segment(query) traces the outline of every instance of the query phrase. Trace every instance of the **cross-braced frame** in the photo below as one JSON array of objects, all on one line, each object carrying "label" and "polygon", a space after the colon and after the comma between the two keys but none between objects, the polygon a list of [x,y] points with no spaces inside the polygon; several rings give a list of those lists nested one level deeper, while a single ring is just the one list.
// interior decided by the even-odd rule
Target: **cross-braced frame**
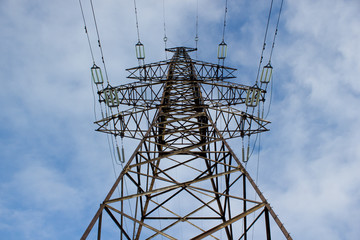
[{"label": "cross-braced frame", "polygon": [[[167,50],[174,53],[171,60],[145,65],[130,69],[130,78],[137,79],[135,83],[112,87],[100,88],[99,100],[110,108],[111,114],[96,122],[99,131],[122,137],[129,137],[139,139],[140,143],[126,163],[122,171],[82,237],[85,240],[97,222],[97,238],[101,239],[105,222],[102,220],[105,214],[118,230],[120,239],[248,239],[251,230],[256,226],[260,239],[271,239],[270,219],[275,222],[285,239],[292,239],[242,164],[248,157],[249,149],[243,148],[241,159],[236,156],[225,139],[240,137],[243,143],[252,135],[267,131],[268,122],[259,115],[253,115],[255,107],[265,101],[266,81],[259,86],[250,87],[225,81],[233,77],[235,69],[213,64],[192,60],[188,53],[196,49],[180,47]],[[132,106],[130,110],[120,111],[117,106],[121,104]],[[234,108],[235,104],[244,106],[244,112]]]}]

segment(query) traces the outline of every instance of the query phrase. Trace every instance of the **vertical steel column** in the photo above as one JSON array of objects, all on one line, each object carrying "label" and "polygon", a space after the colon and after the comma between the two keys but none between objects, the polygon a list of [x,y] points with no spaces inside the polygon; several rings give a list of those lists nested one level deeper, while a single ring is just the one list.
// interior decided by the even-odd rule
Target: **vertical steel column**
[{"label": "vertical steel column", "polygon": [[[246,179],[247,178],[243,177],[243,197],[245,200],[243,202],[243,212],[246,212],[247,211],[246,200],[247,199],[246,196]],[[243,220],[244,222],[244,240],[247,240],[247,216],[245,216]]]},{"label": "vertical steel column", "polygon": [[265,206],[265,218],[266,232],[267,240],[271,240],[271,236],[270,225],[269,216],[269,212],[267,208]]}]

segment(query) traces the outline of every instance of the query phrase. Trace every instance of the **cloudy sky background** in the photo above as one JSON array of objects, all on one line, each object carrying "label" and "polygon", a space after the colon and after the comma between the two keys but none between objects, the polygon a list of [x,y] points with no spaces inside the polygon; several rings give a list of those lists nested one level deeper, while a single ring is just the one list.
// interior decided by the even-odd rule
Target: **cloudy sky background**
[{"label": "cloudy sky background", "polygon": [[[0,90],[0,234],[3,239],[79,239],[83,232],[114,181],[112,163],[104,134],[94,132],[93,99],[90,81],[91,58],[83,25],[78,0],[51,1],[1,0],[0,9],[0,77],[2,86]],[[273,59],[274,73],[274,84],[271,111],[268,119],[272,121],[271,131],[262,136],[258,184],[294,239],[357,239],[360,234],[360,179],[359,175],[360,165],[360,132],[358,128],[360,99],[360,27],[360,2],[356,0],[286,0]],[[236,83],[253,83],[256,74],[270,0],[242,1],[229,0],[228,26],[225,38],[230,50],[226,64],[238,69]],[[110,80],[115,85],[127,82],[124,69],[137,65],[133,47],[137,40],[132,0],[93,0],[95,8]],[[162,0],[137,0],[141,39],[146,48],[147,63],[164,59]],[[217,45],[221,40],[224,1],[199,0],[199,46],[198,59],[216,63]],[[165,0],[168,46],[194,46],[196,1]],[[88,1],[83,1],[94,48],[98,55]],[[255,169],[257,159],[252,159],[249,168]],[[280,1],[274,1],[275,7],[279,6]]]}]

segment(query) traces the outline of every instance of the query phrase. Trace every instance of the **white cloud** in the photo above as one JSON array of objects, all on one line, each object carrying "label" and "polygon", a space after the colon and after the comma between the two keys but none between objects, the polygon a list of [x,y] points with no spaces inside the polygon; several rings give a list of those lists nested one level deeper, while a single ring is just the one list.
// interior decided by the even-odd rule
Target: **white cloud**
[{"label": "white cloud", "polygon": [[79,204],[81,196],[80,194],[74,186],[70,186],[62,174],[55,170],[47,168],[43,166],[31,165],[21,170],[15,174],[9,187],[13,190],[21,194],[21,198],[26,200],[26,205],[31,206],[31,208],[43,208],[49,211],[66,211],[69,207],[69,199],[73,205],[77,205],[81,208]]},{"label": "white cloud", "polygon": [[[357,144],[359,136],[356,125],[360,115],[356,110],[359,103],[358,77],[360,73],[356,53],[359,47],[356,43],[360,38],[358,27],[360,20],[356,16],[360,6],[357,1],[287,1],[283,21],[286,25],[287,35],[280,31],[278,48],[276,50],[276,61],[281,63],[281,70],[288,71],[285,79],[276,72],[275,87],[281,96],[275,96],[275,104],[272,109],[273,132],[270,141],[266,140],[269,148],[262,155],[268,156],[275,162],[267,162],[261,171],[266,175],[265,167],[271,167],[273,163],[280,168],[274,171],[282,175],[272,175],[273,180],[265,186],[279,214],[284,216],[289,230],[294,238],[307,239],[317,238],[336,239],[355,239],[359,233],[355,223],[359,221],[359,211],[353,207],[359,202],[359,191],[360,181],[357,176],[360,154]],[[283,159],[279,165],[279,159]]]},{"label": "white cloud", "polygon": [[[0,8],[1,36],[2,42],[0,49],[4,57],[0,61],[1,75],[0,103],[2,111],[0,119],[1,195],[7,195],[0,202],[0,214],[9,218],[0,218],[0,232],[5,233],[12,239],[78,238],[115,179],[106,147],[106,138],[100,134],[93,133],[92,98],[89,69],[92,64],[83,28],[80,10],[76,1],[47,2],[39,1],[8,0],[3,2]],[[358,1],[290,1],[286,1],[273,59],[275,88],[271,114],[271,132],[262,138],[263,148],[260,170],[260,186],[295,239],[355,239],[360,234],[356,224],[360,219],[358,209],[360,183],[357,174],[360,153],[357,146],[360,138],[357,128],[360,84],[357,78],[360,74],[359,47],[360,34],[358,13],[360,9]],[[134,55],[134,45],[137,41],[132,1],[107,1],[94,1],[106,61],[111,82],[117,84],[126,82],[124,68],[138,65]],[[228,62],[230,66],[239,67],[237,82],[254,80],[261,48],[268,2],[254,3],[230,1],[227,40],[230,49]],[[164,59],[163,42],[162,1],[146,1],[138,0],[141,39],[146,46],[147,62]],[[199,25],[200,43],[199,58],[208,61],[216,61],[216,48],[221,39],[223,4],[217,1],[199,0]],[[195,13],[192,5],[196,6],[194,1],[165,1],[169,45],[182,44],[194,46]],[[88,4],[84,1],[89,30],[99,66],[99,54]],[[72,226],[68,232],[55,235],[59,226]],[[14,232],[15,222],[21,227]],[[75,216],[74,211],[80,215],[73,220],[71,216]]]}]

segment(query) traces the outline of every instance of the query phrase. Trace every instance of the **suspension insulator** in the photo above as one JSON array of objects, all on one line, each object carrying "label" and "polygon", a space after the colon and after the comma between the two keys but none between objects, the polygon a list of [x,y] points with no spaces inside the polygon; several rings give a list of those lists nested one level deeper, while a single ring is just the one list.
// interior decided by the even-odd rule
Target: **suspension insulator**
[{"label": "suspension insulator", "polygon": [[116,146],[118,157],[119,161],[122,163],[126,162],[125,161],[124,149],[122,145],[121,153],[120,154],[120,150],[119,146]]},{"label": "suspension insulator", "polygon": [[247,146],[247,150],[246,151],[243,145],[242,150],[242,160],[244,163],[248,162],[248,161],[250,157],[250,146]]},{"label": "suspension insulator", "polygon": [[144,46],[140,41],[135,45],[136,55],[137,59],[140,60],[144,60],[145,58],[145,53]]},{"label": "suspension insulator", "polygon": [[118,95],[116,89],[105,89],[104,92],[105,97],[105,101],[108,107],[115,107],[119,106],[119,100]]},{"label": "suspension insulator", "polygon": [[121,156],[119,146],[116,146],[117,153],[119,161],[122,162],[123,162],[123,160]]},{"label": "suspension insulator", "polygon": [[269,83],[271,79],[272,75],[272,71],[273,69],[269,62],[267,65],[263,67],[262,73],[260,78],[260,82],[263,83]]},{"label": "suspension insulator", "polygon": [[124,148],[122,144],[122,159],[124,163],[125,161],[125,157]]},{"label": "suspension insulator", "polygon": [[99,68],[96,64],[95,66],[95,63],[91,69],[92,78],[94,83],[97,84],[102,84],[104,82],[102,73],[101,68]]},{"label": "suspension insulator", "polygon": [[243,162],[247,162],[247,159],[245,159],[245,150],[243,145],[242,147],[242,160]]},{"label": "suspension insulator", "polygon": [[225,59],[227,55],[227,44],[223,41],[219,44],[218,49],[218,59]]},{"label": "suspension insulator", "polygon": [[261,93],[261,89],[257,88],[250,88],[249,90],[248,88],[246,100],[245,102],[246,106],[251,107],[256,107],[258,105],[260,98]]}]

